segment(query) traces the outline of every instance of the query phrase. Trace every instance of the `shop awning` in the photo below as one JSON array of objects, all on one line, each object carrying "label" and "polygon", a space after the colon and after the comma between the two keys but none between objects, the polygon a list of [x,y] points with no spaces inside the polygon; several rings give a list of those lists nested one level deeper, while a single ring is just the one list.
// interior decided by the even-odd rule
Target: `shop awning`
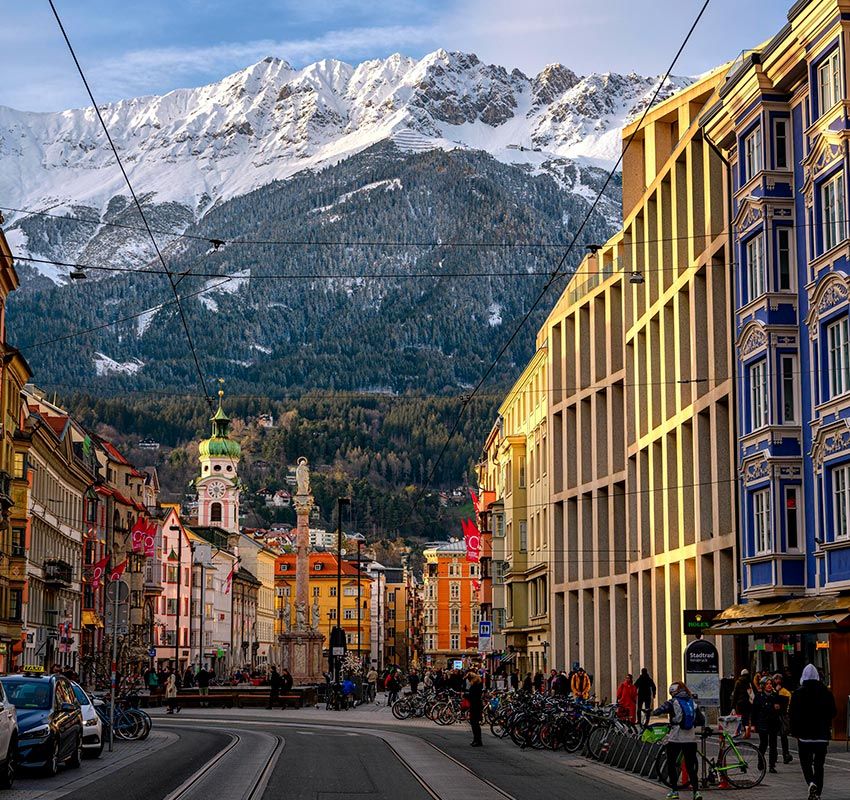
[{"label": "shop awning", "polygon": [[719,615],[704,633],[718,635],[756,635],[782,633],[828,632],[850,627],[850,596],[800,598],[778,602],[757,602],[732,606],[728,608]]}]

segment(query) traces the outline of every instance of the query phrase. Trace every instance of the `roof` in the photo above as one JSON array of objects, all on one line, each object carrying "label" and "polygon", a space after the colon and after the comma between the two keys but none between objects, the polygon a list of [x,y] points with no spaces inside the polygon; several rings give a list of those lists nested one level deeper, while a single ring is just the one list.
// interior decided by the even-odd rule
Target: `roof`
[{"label": "roof", "polygon": [[[309,556],[310,574],[332,575],[336,576],[338,572],[338,560],[336,554],[325,552],[311,552]],[[276,575],[295,576],[296,553],[287,553],[276,557],[275,570]],[[369,579],[364,574],[359,572],[355,565],[343,560],[341,574],[343,576],[357,577],[359,573],[364,581]],[[315,565],[321,563],[323,567],[322,571],[315,570]],[[283,564],[288,565],[286,570],[280,569]]]},{"label": "roof", "polygon": [[448,542],[436,545],[428,548],[444,554],[466,553],[466,545],[464,541],[457,541],[453,542]]},{"label": "roof", "polygon": [[124,457],[111,442],[98,437],[99,442],[111,460],[124,465],[130,466],[129,462]]},{"label": "roof", "polygon": [[258,579],[249,571],[241,565],[234,576],[234,581],[241,581],[256,586],[261,586],[262,582]]},{"label": "roof", "polygon": [[103,485],[99,485],[95,487],[95,491],[99,494],[113,497],[119,503],[133,508],[141,512],[146,512],[147,508],[143,504],[124,495],[111,487]]},{"label": "roof", "polygon": [[192,531],[197,535],[209,543],[221,549],[229,549],[228,538],[230,534],[225,530],[216,526],[192,526]]}]

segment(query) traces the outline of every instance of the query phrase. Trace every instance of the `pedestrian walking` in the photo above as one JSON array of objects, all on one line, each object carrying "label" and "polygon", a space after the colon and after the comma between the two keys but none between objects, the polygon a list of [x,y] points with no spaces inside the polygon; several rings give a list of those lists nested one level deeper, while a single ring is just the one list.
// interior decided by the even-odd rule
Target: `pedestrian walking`
[{"label": "pedestrian walking", "polygon": [[590,697],[592,685],[590,677],[583,668],[579,666],[572,678],[571,685],[571,691],[574,697],[586,700]]},{"label": "pedestrian walking", "polygon": [[401,686],[398,676],[396,672],[392,672],[388,675],[385,687],[388,693],[387,705],[391,707],[398,699],[399,693]]},{"label": "pedestrian walking", "polygon": [[779,732],[782,707],[780,699],[775,693],[771,679],[763,676],[759,692],[755,696],[752,708],[751,720],[759,735],[759,749],[763,756],[767,753],[770,773],[776,773],[777,751],[777,743]]},{"label": "pedestrian walking", "polygon": [[684,760],[689,784],[693,793],[693,800],[703,800],[699,790],[699,771],[697,753],[696,729],[705,723],[705,719],[700,720],[701,713],[691,692],[683,682],[678,681],[671,684],[669,688],[670,699],[652,711],[652,715],[668,715],[671,729],[666,740],[666,747],[668,778],[671,789],[667,796],[668,800],[679,800],[678,788],[680,775],[680,757]]},{"label": "pedestrian walking", "polygon": [[[281,696],[284,698],[292,692],[294,680],[288,668],[283,668],[281,675]],[[281,705],[282,710],[286,706],[286,702],[282,698]]]},{"label": "pedestrian walking", "polygon": [[378,677],[378,673],[373,665],[368,672],[366,678],[368,689],[368,696],[369,702],[374,702],[376,698],[377,685]]},{"label": "pedestrian walking", "polygon": [[743,729],[743,738],[748,739],[751,735],[751,714],[754,695],[750,681],[749,669],[742,669],[733,689],[732,701],[735,711],[741,718],[741,725]]},{"label": "pedestrian walking", "polygon": [[790,691],[783,685],[784,679],[782,675],[778,673],[773,676],[773,682],[774,690],[779,699],[782,708],[780,712],[780,725],[779,732],[783,758],[783,763],[787,764],[793,762],[793,757],[790,752],[789,743],[790,723],[789,714],[789,710],[791,695]]},{"label": "pedestrian walking", "polygon": [[528,672],[523,682],[522,688],[524,692],[530,693],[533,689],[533,685],[532,676],[530,672]]},{"label": "pedestrian walking", "polygon": [[628,673],[620,684],[617,690],[618,715],[621,719],[629,721],[633,724],[636,722],[637,706],[637,689],[633,681],[633,676]]},{"label": "pedestrian walking", "polygon": [[808,785],[808,800],[820,800],[823,789],[824,777],[824,765],[831,734],[832,721],[836,715],[837,711],[835,700],[831,692],[821,681],[816,667],[810,663],[804,668],[801,679],[801,686],[792,695],[789,711],[791,734],[798,742],[798,755],[805,781]]},{"label": "pedestrian walking", "polygon": [[470,672],[467,677],[469,684],[466,696],[469,706],[469,717],[472,730],[473,738],[470,746],[479,747],[483,746],[481,734],[481,723],[483,716],[483,683],[481,678],[476,672]]},{"label": "pedestrian walking", "polygon": [[271,709],[280,702],[280,691],[282,684],[282,680],[276,666],[272,666],[269,679],[270,691],[267,709]]},{"label": "pedestrian walking", "polygon": [[183,676],[183,680],[182,684],[184,688],[192,688],[195,684],[195,675],[191,665],[186,668]]},{"label": "pedestrian walking", "polygon": [[539,671],[535,673],[533,680],[533,687],[535,692],[539,694],[543,692],[545,678],[542,672]]},{"label": "pedestrian walking", "polygon": [[166,703],[168,707],[167,712],[169,714],[179,713],[181,709],[177,703],[178,692],[176,675],[172,672],[168,676],[165,686],[165,695]]},{"label": "pedestrian walking", "polygon": [[655,683],[649,673],[647,668],[643,667],[635,683],[637,691],[637,709],[641,724],[645,726],[648,725],[651,711],[653,707],[657,693],[657,688]]},{"label": "pedestrian walking", "polygon": [[207,707],[209,704],[208,699],[211,674],[207,669],[206,665],[203,665],[198,671],[197,675],[195,677],[201,699],[199,703],[201,707]]},{"label": "pedestrian walking", "polygon": [[416,694],[418,690],[419,680],[419,675],[415,670],[411,670],[408,677],[408,681],[410,688],[411,694]]},{"label": "pedestrian walking", "polygon": [[519,688],[519,671],[515,669],[510,674],[510,687],[513,692],[517,692]]}]

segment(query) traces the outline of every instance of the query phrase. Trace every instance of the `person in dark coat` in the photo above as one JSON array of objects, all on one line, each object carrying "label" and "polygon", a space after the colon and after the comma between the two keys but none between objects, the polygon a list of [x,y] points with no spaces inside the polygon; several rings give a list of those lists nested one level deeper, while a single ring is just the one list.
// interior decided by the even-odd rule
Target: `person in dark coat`
[{"label": "person in dark coat", "polygon": [[518,670],[513,670],[510,674],[509,678],[511,690],[515,692],[519,690],[519,674]]},{"label": "person in dark coat", "polygon": [[483,716],[483,683],[481,678],[476,672],[470,672],[467,677],[469,684],[466,696],[469,703],[469,717],[473,735],[473,740],[470,745],[474,747],[479,747],[483,746],[481,735],[481,723]]},{"label": "person in dark coat", "polygon": [[209,703],[207,699],[209,695],[209,688],[211,677],[211,673],[207,670],[205,665],[200,667],[196,676],[196,680],[201,699],[199,703],[200,707],[207,707]]},{"label": "person in dark coat", "polygon": [[544,684],[545,678],[542,672],[539,671],[534,674],[533,680],[533,688],[536,693],[542,693]]},{"label": "person in dark coat", "polygon": [[751,733],[750,730],[752,703],[751,696],[752,690],[749,673],[748,669],[743,669],[735,684],[732,697],[733,706],[736,712],[741,718],[741,722],[744,732],[744,738],[750,738]]},{"label": "person in dark coat", "polygon": [[808,800],[819,800],[823,789],[825,760],[830,739],[832,722],[837,712],[835,700],[831,692],[821,681],[816,666],[809,664],[804,668],[801,678],[801,686],[792,695],[789,712],[791,733],[798,741],[798,755],[805,780],[808,784]]},{"label": "person in dark coat", "polygon": [[755,727],[759,735],[759,749],[762,754],[768,753],[769,772],[776,773],[777,751],[777,746],[783,708],[780,696],[775,693],[771,678],[762,678],[759,692],[755,696],[752,706],[752,723]]},{"label": "person in dark coat", "polygon": [[280,692],[282,685],[282,679],[276,667],[272,665],[269,679],[270,691],[267,709],[271,709],[279,702]]},{"label": "person in dark coat", "polygon": [[657,694],[657,688],[655,683],[649,674],[648,669],[644,666],[634,684],[637,690],[637,710],[638,720],[642,725],[647,725],[649,721],[651,711],[654,705],[655,698]]},{"label": "person in dark coat", "polygon": [[531,673],[528,673],[523,681],[522,687],[523,691],[529,693],[532,691],[533,685]]}]

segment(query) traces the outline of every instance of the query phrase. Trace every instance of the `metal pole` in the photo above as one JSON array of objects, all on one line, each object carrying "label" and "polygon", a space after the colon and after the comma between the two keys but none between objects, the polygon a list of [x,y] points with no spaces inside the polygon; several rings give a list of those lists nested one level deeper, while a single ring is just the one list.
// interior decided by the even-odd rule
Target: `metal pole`
[{"label": "metal pole", "polygon": [[203,667],[204,655],[205,609],[205,566],[202,561],[201,566],[200,607],[200,626],[199,656],[198,667],[199,671]]},{"label": "metal pole", "polygon": [[117,585],[114,593],[113,610],[112,643],[111,676],[110,689],[110,719],[113,724],[110,724],[109,748],[109,752],[113,752],[114,738],[115,702],[116,690],[117,668],[117,645],[118,623],[118,611],[119,607],[118,598],[119,594]]},{"label": "metal pole", "polygon": [[357,543],[357,647],[358,657],[362,669],[361,633],[361,554],[362,540],[358,538]]},{"label": "metal pole", "polygon": [[380,673],[382,669],[383,658],[382,657],[381,631],[382,615],[382,598],[381,579],[382,573],[379,569],[377,573],[378,584],[377,621],[377,657],[378,667],[377,671]]},{"label": "metal pole", "polygon": [[[341,584],[342,560],[342,525],[341,512],[343,501],[343,497],[338,498],[338,514],[337,537],[338,550],[337,589],[337,625],[342,631],[341,593],[342,594]],[[340,677],[340,657],[336,656],[334,661],[335,683],[339,683]]]},{"label": "metal pole", "polygon": [[179,674],[180,619],[180,613],[182,574],[182,537],[179,527],[172,526],[172,530],[178,531],[178,553],[176,611],[175,630],[175,677]]}]

